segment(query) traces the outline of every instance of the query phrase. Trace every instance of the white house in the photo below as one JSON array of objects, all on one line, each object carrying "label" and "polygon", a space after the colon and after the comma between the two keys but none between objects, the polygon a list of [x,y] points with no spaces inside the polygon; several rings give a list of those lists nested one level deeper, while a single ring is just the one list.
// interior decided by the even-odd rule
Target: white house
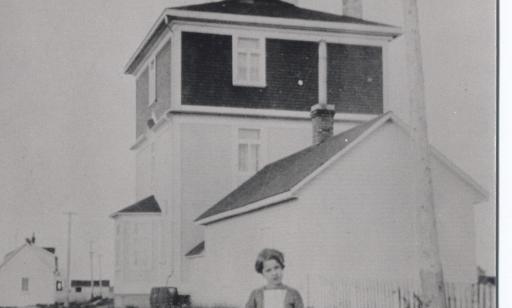
[{"label": "white house", "polygon": [[40,304],[51,304],[55,303],[58,284],[62,284],[59,272],[57,258],[51,249],[47,249],[36,246],[33,242],[29,241],[5,255],[3,262],[0,266],[0,306],[16,306],[20,307],[24,306]]},{"label": "white house", "polygon": [[[306,301],[315,306],[314,296],[324,285],[335,284],[343,279],[374,281],[418,281],[416,211],[413,195],[412,154],[411,138],[405,126],[390,112],[268,165],[201,215],[196,222],[205,226],[205,241],[202,248],[195,251],[191,260],[196,270],[191,286],[197,303],[242,306],[247,299],[247,293],[263,283],[253,269],[255,257],[262,248],[275,247],[286,253],[286,281],[299,288]],[[442,262],[446,281],[476,283],[476,272],[473,205],[486,199],[486,192],[465,174],[433,148],[431,155],[437,222]]]},{"label": "white house", "polygon": [[[303,8],[294,1],[264,0],[225,0],[164,10],[126,65],[125,72],[134,76],[136,91],[136,120],[135,143],[131,148],[136,156],[136,199],[133,204],[113,214],[116,231],[115,306],[120,307],[130,305],[149,307],[149,290],[155,286],[173,286],[192,295],[192,301],[222,301],[198,286],[214,290],[221,286],[237,289],[252,286],[251,279],[237,287],[229,285],[235,280],[206,286],[213,276],[233,278],[235,272],[217,273],[218,263],[227,264],[223,258],[232,252],[245,257],[232,261],[241,279],[249,279],[252,266],[247,269],[240,262],[252,262],[261,245],[270,243],[253,232],[260,215],[278,211],[285,218],[280,235],[290,239],[281,247],[285,252],[301,250],[298,240],[317,245],[334,244],[331,237],[339,231],[331,220],[325,230],[325,239],[316,243],[320,223],[296,226],[314,208],[312,204],[297,206],[321,191],[313,188],[323,175],[303,187],[302,198],[294,198],[281,205],[231,219],[209,222],[215,216],[202,217],[199,225],[193,221],[229,193],[240,191],[237,187],[270,164],[310,146],[313,136],[310,109],[319,103],[332,105],[336,112],[332,119],[332,130],[337,134],[366,123],[391,109],[390,93],[394,87],[390,64],[390,44],[402,32],[395,27],[362,19],[359,11],[346,10],[351,14],[337,15]],[[376,196],[387,197],[381,190],[390,185],[402,189],[383,204],[397,211],[404,205],[406,194],[398,182],[405,181],[405,165],[400,166],[401,173],[382,184],[384,169],[408,157],[404,151],[387,163],[373,151],[358,150],[358,156],[370,156],[353,164],[341,164],[353,174],[364,169],[374,170],[379,177],[356,178],[343,187],[363,194],[340,196],[342,189],[320,193],[329,200],[316,199],[316,203],[327,204],[340,197],[354,207],[359,200],[364,200],[369,220],[379,213]],[[264,179],[280,187],[290,180],[284,170]],[[367,266],[384,271],[397,268],[386,266],[394,254],[385,256],[381,265],[373,259]],[[470,203],[479,198],[472,185],[457,201]],[[462,227],[471,217],[464,216],[453,224],[473,237],[472,224]],[[469,279],[468,268],[474,265],[474,252],[470,252],[463,266],[461,277]],[[342,255],[342,248],[335,248],[324,257],[333,260]],[[377,225],[366,231],[354,225],[354,236],[376,231]],[[399,226],[382,237],[410,229]],[[239,303],[241,299],[227,296],[225,302]],[[451,179],[447,166],[438,173]],[[457,189],[463,190],[463,181],[452,181]],[[319,219],[335,211],[328,206]],[[461,243],[468,251],[472,247],[468,240]],[[298,261],[290,253],[290,268]],[[402,252],[410,241],[409,237],[399,248]],[[387,124],[375,131],[388,133]],[[410,211],[397,216],[410,219]],[[357,257],[356,253],[347,256],[347,262]],[[301,280],[291,275],[292,280],[300,285]],[[368,252],[381,253],[378,246]],[[271,225],[259,226],[271,232]],[[361,143],[360,148],[374,138],[370,138]],[[403,202],[392,207],[392,200]],[[248,229],[239,228],[242,221]],[[405,269],[396,273],[404,276]],[[393,138],[384,135],[380,140]],[[347,178],[335,180],[343,183]],[[200,276],[207,280],[196,280]]]}]

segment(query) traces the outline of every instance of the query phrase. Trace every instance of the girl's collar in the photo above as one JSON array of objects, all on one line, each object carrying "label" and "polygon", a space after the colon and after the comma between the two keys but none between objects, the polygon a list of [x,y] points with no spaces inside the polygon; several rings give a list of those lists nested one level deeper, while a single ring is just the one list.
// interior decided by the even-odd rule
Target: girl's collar
[{"label": "girl's collar", "polygon": [[271,286],[265,285],[263,288],[263,290],[270,290],[283,289],[287,289],[287,286],[285,284],[281,283],[281,284],[275,286]]}]

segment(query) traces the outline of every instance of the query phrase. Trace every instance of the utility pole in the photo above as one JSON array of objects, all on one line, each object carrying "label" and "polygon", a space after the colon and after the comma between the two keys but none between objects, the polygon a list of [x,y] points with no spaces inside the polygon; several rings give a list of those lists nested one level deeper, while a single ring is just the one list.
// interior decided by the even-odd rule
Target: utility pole
[{"label": "utility pole", "polygon": [[102,256],[101,254],[98,254],[98,258],[99,276],[99,294],[102,299],[102,266],[101,262]]},{"label": "utility pole", "polygon": [[67,259],[66,280],[66,292],[65,307],[69,307],[70,290],[70,276],[71,266],[70,268],[71,260],[71,233],[72,219],[72,215],[76,215],[76,213],[68,211],[63,213],[68,216],[68,224],[67,245]]},{"label": "utility pole", "polygon": [[91,240],[89,241],[89,245],[90,251],[89,249],[90,259],[90,267],[91,291],[91,299],[95,298],[94,297],[94,286],[93,267],[93,258],[94,254],[93,249],[93,241]]},{"label": "utility pole", "polygon": [[412,133],[414,158],[413,164],[415,179],[414,184],[413,199],[417,208],[417,226],[418,253],[420,264],[420,276],[422,291],[421,300],[424,308],[446,308],[445,292],[436,225],[434,198],[430,162],[426,112],[424,81],[421,50],[417,0],[404,0],[404,18],[408,87],[410,106],[410,117]]}]

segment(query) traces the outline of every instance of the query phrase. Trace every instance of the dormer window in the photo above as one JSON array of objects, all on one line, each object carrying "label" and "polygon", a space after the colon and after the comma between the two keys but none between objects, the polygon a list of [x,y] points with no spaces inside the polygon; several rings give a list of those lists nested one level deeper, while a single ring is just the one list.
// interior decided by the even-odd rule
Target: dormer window
[{"label": "dormer window", "polygon": [[237,86],[266,87],[266,71],[265,39],[262,37],[235,36],[233,38],[233,85]]}]

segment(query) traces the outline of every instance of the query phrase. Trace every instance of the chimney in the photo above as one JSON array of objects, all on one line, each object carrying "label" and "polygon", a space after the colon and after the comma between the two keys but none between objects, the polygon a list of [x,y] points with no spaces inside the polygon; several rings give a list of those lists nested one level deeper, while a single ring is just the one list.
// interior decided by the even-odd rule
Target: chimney
[{"label": "chimney", "polygon": [[321,143],[333,135],[333,123],[335,112],[334,105],[329,105],[315,104],[311,109],[311,114],[313,130],[313,144],[317,144]]},{"label": "chimney", "polygon": [[319,53],[319,62],[318,73],[319,71],[318,87],[319,91],[318,95],[319,103],[311,107],[311,113],[313,132],[313,144],[318,144],[324,141],[333,135],[333,124],[335,112],[335,106],[327,104],[327,45],[325,41],[320,41],[318,55]]},{"label": "chimney", "polygon": [[342,0],[342,14],[346,16],[362,19],[363,12],[362,1],[364,0]]}]

